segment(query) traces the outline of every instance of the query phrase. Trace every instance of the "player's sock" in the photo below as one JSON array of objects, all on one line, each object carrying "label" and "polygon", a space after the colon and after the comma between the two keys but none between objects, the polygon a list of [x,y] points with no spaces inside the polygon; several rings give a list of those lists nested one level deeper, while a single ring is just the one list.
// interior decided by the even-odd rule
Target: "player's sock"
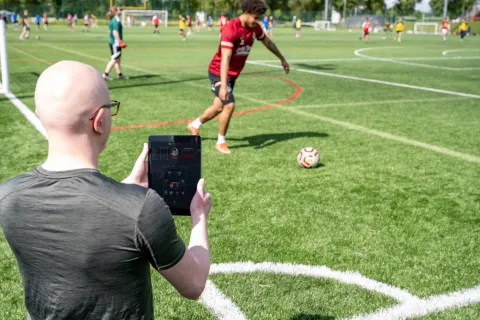
[{"label": "player's sock", "polygon": [[225,136],[218,134],[218,137],[217,144],[222,144],[226,143],[226,136]]},{"label": "player's sock", "polygon": [[195,119],[192,123],[192,125],[195,129],[199,129],[202,124],[202,121],[201,123],[200,118]]}]

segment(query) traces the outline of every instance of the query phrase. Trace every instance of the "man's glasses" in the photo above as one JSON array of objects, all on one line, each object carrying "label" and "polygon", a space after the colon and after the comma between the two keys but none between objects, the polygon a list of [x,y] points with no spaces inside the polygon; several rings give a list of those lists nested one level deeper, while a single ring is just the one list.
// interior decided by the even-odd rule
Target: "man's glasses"
[{"label": "man's glasses", "polygon": [[120,107],[120,101],[118,101],[112,100],[111,103],[107,104],[102,106],[98,109],[90,116],[89,120],[93,120],[98,113],[102,108],[110,108],[111,110],[111,115],[114,116],[118,114]]}]

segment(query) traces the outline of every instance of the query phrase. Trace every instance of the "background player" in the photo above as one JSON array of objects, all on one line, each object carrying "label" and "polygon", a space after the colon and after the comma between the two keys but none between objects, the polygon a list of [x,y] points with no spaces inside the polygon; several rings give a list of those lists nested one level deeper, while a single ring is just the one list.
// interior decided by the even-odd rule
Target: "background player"
[{"label": "background player", "polygon": [[[395,28],[396,34],[396,40],[399,42],[401,42],[402,35],[404,26],[403,19],[404,18],[400,17],[396,24]],[[395,41],[395,38],[394,39]]]},{"label": "background player", "polygon": [[69,12],[67,15],[67,31],[72,31],[72,16]]},{"label": "background player", "polygon": [[153,35],[159,34],[159,28],[158,30],[159,23],[159,21],[160,23],[159,18],[157,13],[156,12],[152,18],[152,23],[154,27]]},{"label": "background player", "polygon": [[228,23],[228,19],[224,14],[223,12],[222,12],[220,17],[218,21],[218,22],[220,29],[220,36],[221,38],[221,34],[224,28],[227,24]]},{"label": "background player", "polygon": [[210,16],[208,16],[207,24],[208,26],[208,31],[211,32],[213,31],[213,18]]},{"label": "background player", "polygon": [[24,13],[22,19],[22,25],[23,29],[21,34],[19,38],[21,40],[27,39],[29,38],[30,28],[28,22],[28,10],[26,9],[25,8]]},{"label": "background player", "polygon": [[200,31],[200,20],[198,15],[196,15],[195,18],[195,32],[199,33]]},{"label": "background player", "polygon": [[35,17],[36,26],[36,30],[39,31],[40,29],[41,17],[38,13]]},{"label": "background player", "polygon": [[184,42],[186,39],[185,29],[186,27],[185,18],[180,14],[179,17],[179,33],[182,37]]},{"label": "background player", "polygon": [[298,38],[302,35],[300,35],[302,26],[302,20],[300,18],[296,18],[295,24],[296,34],[296,38]]},{"label": "background player", "polygon": [[85,13],[84,20],[84,24],[82,30],[82,32],[87,32],[89,31],[89,27],[90,17],[88,13],[86,15]]},{"label": "background player", "polygon": [[16,12],[13,12],[13,13],[11,17],[12,22],[14,27],[13,28],[15,32],[18,28],[18,16]]},{"label": "background player", "polygon": [[44,30],[47,31],[48,31],[48,16],[46,12],[44,12],[43,16]]},{"label": "background player", "polygon": [[187,15],[187,25],[188,29],[187,36],[191,35],[192,31],[192,23],[190,15]]},{"label": "background player", "polygon": [[221,41],[217,52],[212,59],[208,69],[212,87],[212,91],[215,95],[213,105],[206,109],[201,116],[187,125],[187,129],[194,135],[198,135],[200,126],[210,120],[219,115],[219,128],[218,139],[216,145],[216,149],[220,152],[227,154],[231,153],[226,143],[226,135],[229,123],[234,109],[235,103],[233,92],[235,81],[242,71],[254,42],[255,38],[262,42],[267,48],[279,58],[286,73],[289,73],[289,65],[274,43],[265,35],[261,26],[260,17],[266,12],[266,3],[262,0],[242,0],[241,6],[243,13],[238,17],[232,20],[225,26],[221,36]]},{"label": "background player", "polygon": [[273,27],[274,25],[273,20],[273,16],[270,16],[269,19],[268,23],[269,27],[269,33],[267,33],[267,36],[272,37],[273,37]]},{"label": "background player", "polygon": [[450,24],[448,15],[442,22],[442,29],[443,41],[446,41],[447,39],[448,34],[450,29]]},{"label": "background player", "polygon": [[106,16],[109,23],[109,43],[111,54],[111,59],[107,65],[103,77],[106,80],[113,80],[109,75],[109,73],[114,66],[117,73],[117,79],[129,79],[122,74],[121,67],[121,52],[122,48],[126,48],[127,46],[123,41],[123,28],[120,17],[121,15],[121,9],[117,6],[113,6],[109,11]]},{"label": "background player", "polygon": [[365,42],[365,43],[369,41],[369,37],[371,26],[371,24],[368,17],[366,17],[365,20],[362,25],[363,33],[363,37],[359,39],[363,39]]},{"label": "background player", "polygon": [[463,40],[467,33],[468,29],[468,25],[465,18],[462,19],[459,29],[460,29],[461,42],[462,41],[463,43]]}]

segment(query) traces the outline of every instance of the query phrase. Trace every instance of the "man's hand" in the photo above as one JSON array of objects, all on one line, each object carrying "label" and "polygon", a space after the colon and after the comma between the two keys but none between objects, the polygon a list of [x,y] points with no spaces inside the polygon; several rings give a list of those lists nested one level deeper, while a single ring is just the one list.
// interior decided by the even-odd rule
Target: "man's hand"
[{"label": "man's hand", "polygon": [[223,101],[221,102],[226,101],[228,100],[228,93],[229,95],[227,87],[222,84],[220,86],[219,94],[219,98]]},{"label": "man's hand", "polygon": [[126,48],[127,46],[128,45],[124,42],[122,41],[124,40],[120,40],[119,43],[120,48]]},{"label": "man's hand", "polygon": [[286,60],[282,60],[281,63],[284,69],[286,74],[288,74],[290,69],[288,62]]},{"label": "man's hand", "polygon": [[122,181],[122,183],[131,184],[136,184],[145,188],[148,188],[148,165],[147,158],[149,150],[147,143],[144,143],[144,147],[133,168],[129,176]]},{"label": "man's hand", "polygon": [[198,218],[199,216],[203,215],[207,217],[210,211],[212,206],[211,197],[210,193],[204,191],[205,180],[203,178],[198,181],[197,187],[197,191],[192,200],[190,205],[190,209],[192,217]]}]

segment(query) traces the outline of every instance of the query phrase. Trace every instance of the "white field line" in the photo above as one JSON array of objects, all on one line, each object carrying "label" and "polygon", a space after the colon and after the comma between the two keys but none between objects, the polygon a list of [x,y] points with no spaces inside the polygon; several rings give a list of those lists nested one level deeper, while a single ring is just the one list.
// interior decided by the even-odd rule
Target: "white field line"
[{"label": "white field line", "polygon": [[358,131],[364,133],[373,135],[387,139],[419,147],[454,157],[456,157],[469,162],[480,164],[480,157],[456,151],[446,148],[430,144],[400,136],[394,135],[387,132],[372,129],[344,121],[337,120],[327,117],[313,114],[296,109],[279,106],[283,110],[287,110],[290,112],[310,118],[314,118],[326,122],[344,127],[348,129]]},{"label": "white field line", "polygon": [[406,319],[412,317],[424,316],[433,313],[453,308],[459,308],[480,302],[480,285],[472,288],[462,290],[455,292],[434,296],[428,297],[415,302],[408,302],[395,306],[385,308],[375,312],[350,318],[352,320],[395,320]]},{"label": "white field line", "polygon": [[[325,72],[299,68],[289,68],[292,70],[301,72],[327,76],[353,80],[387,85],[406,88],[419,90],[440,93],[453,95],[480,99],[480,95],[459,92],[425,87],[387,81],[365,78]],[[275,65],[253,61],[247,62],[247,63],[269,67],[274,68],[283,69],[283,67],[279,65]]]},{"label": "white field line", "polygon": [[455,52],[468,51],[479,51],[479,49],[457,49],[453,50],[446,50],[442,52],[442,55],[446,55],[451,52]]},{"label": "white field line", "polygon": [[[466,68],[454,67],[449,67],[433,65],[423,64],[403,61],[399,61],[395,59],[389,58],[371,57],[359,52],[381,49],[388,48],[394,48],[392,47],[378,47],[376,48],[363,48],[355,50],[354,53],[357,56],[372,60],[379,61],[389,62],[406,65],[421,67],[434,69],[438,69],[452,71],[467,71],[480,70],[480,68],[470,67]],[[397,48],[402,48],[400,47],[394,47]]]},{"label": "white field line", "polygon": [[290,105],[285,108],[293,108],[310,109],[334,107],[338,107],[361,106],[365,106],[383,104],[396,104],[411,103],[428,102],[451,101],[463,100],[469,98],[453,97],[455,98],[450,98],[414,99],[380,100],[359,102],[343,103],[322,104],[310,105]]},{"label": "white field line", "polygon": [[247,318],[237,306],[226,296],[209,280],[207,280],[206,287],[199,300],[199,302],[209,309],[218,319],[223,320],[246,320]]},{"label": "white field line", "polygon": [[39,131],[47,140],[47,134],[43,126],[38,119],[35,114],[12,93],[8,92],[10,93],[3,92],[3,86],[0,90],[2,90],[2,92],[10,101],[25,117],[34,127],[37,131]]},{"label": "white field line", "polygon": [[332,279],[345,284],[356,285],[365,289],[386,295],[398,301],[405,302],[417,302],[419,298],[411,294],[406,290],[402,289],[367,278],[358,272],[346,271],[339,271],[333,270],[325,266],[315,266],[286,263],[280,263],[266,262],[262,263],[246,262],[239,262],[237,263],[216,264],[211,266],[210,274],[222,273],[220,274],[239,273],[266,272],[270,273],[297,276],[307,276],[317,278],[323,278]]},{"label": "white field line", "polygon": [[[448,56],[449,57],[410,57],[396,58],[392,58],[392,60],[397,61],[427,61],[448,60],[476,60],[480,59],[480,56],[456,56],[452,57]],[[327,58],[323,59],[292,59],[287,61],[290,63],[306,63],[313,62],[311,63],[318,62],[338,62],[361,61],[366,61],[366,58]],[[250,62],[273,63],[278,62],[278,59],[274,60],[249,60]]]}]

